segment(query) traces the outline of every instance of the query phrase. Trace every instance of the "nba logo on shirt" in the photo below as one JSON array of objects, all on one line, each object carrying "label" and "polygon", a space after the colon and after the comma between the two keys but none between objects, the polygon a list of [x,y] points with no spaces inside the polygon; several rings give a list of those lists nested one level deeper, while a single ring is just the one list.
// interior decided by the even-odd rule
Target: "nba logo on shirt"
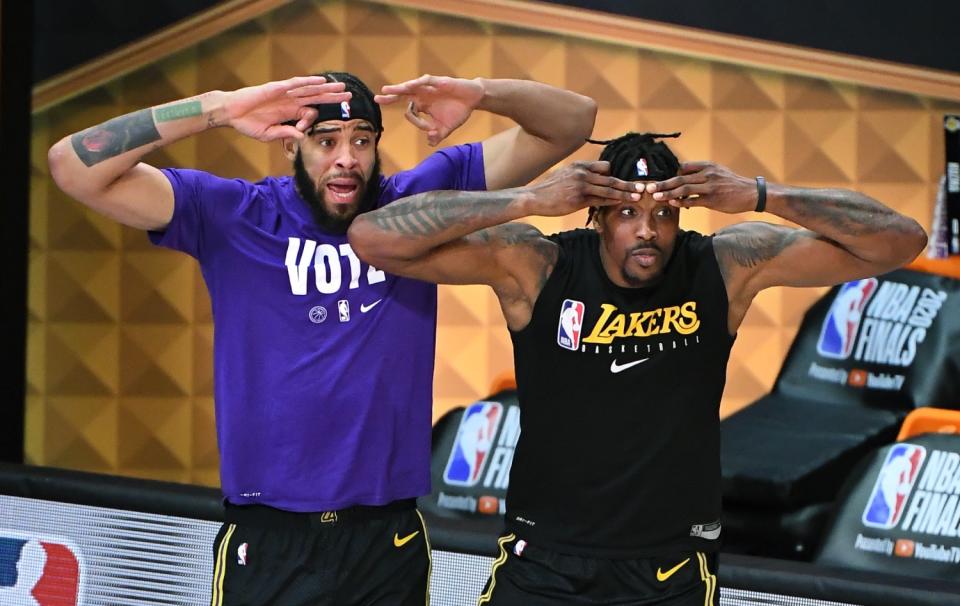
[{"label": "nba logo on shirt", "polygon": [[894,528],[900,520],[927,452],[922,446],[905,443],[899,443],[892,446],[881,469],[862,516],[863,524],[870,527],[885,529]]},{"label": "nba logo on shirt", "polygon": [[464,411],[443,477],[447,484],[461,486],[474,486],[479,481],[486,462],[493,447],[497,430],[501,420],[503,407],[499,402],[478,402],[471,405]]},{"label": "nba logo on shirt", "polygon": [[845,283],[837,294],[824,322],[817,345],[817,351],[822,356],[835,359],[845,359],[849,357],[853,349],[859,327],[868,301],[877,288],[878,282],[876,277]]},{"label": "nba logo on shirt", "polygon": [[350,106],[348,101],[342,101],[340,104],[341,111],[341,115],[342,119],[350,119],[351,115],[351,111]]},{"label": "nba logo on shirt", "polygon": [[350,321],[349,300],[339,300],[337,301],[339,316],[339,320],[341,323]]},{"label": "nba logo on shirt", "polygon": [[75,606],[79,603],[80,567],[77,551],[63,540],[28,536],[0,530],[0,595],[3,599],[3,603],[18,606],[24,605],[53,606]]},{"label": "nba logo on shirt", "polygon": [[571,350],[577,350],[580,344],[581,328],[585,308],[583,302],[567,299],[562,303],[558,329],[557,343],[562,347]]}]

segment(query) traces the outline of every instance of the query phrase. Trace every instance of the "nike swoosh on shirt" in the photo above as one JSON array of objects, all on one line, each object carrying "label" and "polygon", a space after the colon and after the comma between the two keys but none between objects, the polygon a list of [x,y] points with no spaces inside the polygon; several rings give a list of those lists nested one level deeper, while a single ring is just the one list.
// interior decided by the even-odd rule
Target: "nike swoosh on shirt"
[{"label": "nike swoosh on shirt", "polygon": [[610,367],[610,371],[615,374],[621,372],[644,362],[650,358],[644,358],[626,363],[621,365],[617,363],[616,359],[613,360]]},{"label": "nike swoosh on shirt", "polygon": [[372,309],[380,303],[383,299],[379,299],[368,305],[366,304],[361,304],[360,309],[361,313],[366,313]]}]

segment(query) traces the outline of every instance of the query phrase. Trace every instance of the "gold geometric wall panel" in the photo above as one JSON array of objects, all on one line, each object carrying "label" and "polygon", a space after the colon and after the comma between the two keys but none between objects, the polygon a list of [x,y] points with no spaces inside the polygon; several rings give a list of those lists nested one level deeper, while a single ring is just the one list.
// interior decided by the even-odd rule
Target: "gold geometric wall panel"
[{"label": "gold geometric wall panel", "polygon": [[[929,226],[936,181],[942,171],[941,115],[960,111],[960,105],[916,96],[524,29],[522,25],[504,26],[357,1],[296,0],[258,18],[39,113],[33,117],[26,455],[29,463],[215,485],[218,461],[213,415],[212,356],[213,333],[209,301],[196,264],[189,256],[150,246],[145,235],[94,214],[62,194],[49,178],[45,151],[62,136],[129,111],[214,89],[225,90],[327,69],[345,69],[361,76],[373,88],[429,73],[466,77],[531,78],[593,96],[600,107],[594,138],[610,138],[630,130],[684,133],[672,146],[683,160],[715,159],[743,174],[806,186],[859,188]],[[484,286],[441,287],[434,417],[486,395],[492,378],[512,369],[512,349],[497,302]],[[768,390],[806,309],[823,289],[779,289],[761,293],[742,325],[730,362],[723,415],[747,405]],[[146,158],[152,164],[195,167],[230,177],[254,179],[291,170],[277,144],[263,145],[223,128],[181,141]],[[386,132],[380,146],[385,173],[411,166],[432,151],[422,134],[402,118],[402,106],[384,108]],[[506,119],[479,113],[452,137],[449,144],[481,139],[509,125]],[[711,232],[740,218],[690,209],[681,220],[685,228]],[[583,226],[585,215],[532,221],[545,232]],[[575,159],[596,158],[598,147],[588,145],[574,154]]]}]

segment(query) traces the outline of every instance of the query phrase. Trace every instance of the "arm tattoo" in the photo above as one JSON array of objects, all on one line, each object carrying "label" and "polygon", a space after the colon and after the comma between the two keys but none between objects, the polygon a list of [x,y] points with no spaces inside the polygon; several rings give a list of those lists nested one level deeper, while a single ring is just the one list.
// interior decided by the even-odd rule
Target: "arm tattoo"
[{"label": "arm tattoo", "polygon": [[[523,246],[532,253],[531,262],[536,269],[537,275],[536,293],[540,292],[554,269],[559,253],[558,246],[544,237],[538,229],[526,223],[509,223],[478,231],[472,236],[486,243],[494,242],[506,246]],[[508,293],[498,292],[499,296],[506,297]]]},{"label": "arm tattoo", "polygon": [[785,196],[786,205],[798,215],[797,222],[804,224],[804,219],[827,222],[842,233],[852,236],[865,236],[877,234],[890,230],[900,232],[909,231],[909,226],[905,225],[900,216],[890,209],[857,192],[842,190],[830,190],[826,191],[814,191],[807,194],[791,193]]},{"label": "arm tattoo", "polygon": [[778,256],[786,249],[802,238],[816,238],[816,234],[807,230],[786,228],[758,222],[730,226],[722,232],[722,237],[715,238],[715,247],[718,263],[725,282],[729,282],[734,267],[753,268]]},{"label": "arm tattoo", "polygon": [[744,231],[732,234],[731,246],[728,250],[730,257],[734,262],[743,267],[754,267],[777,256],[794,241],[799,237],[800,230],[792,230],[786,234],[778,233],[768,233],[764,234],[752,233]]},{"label": "arm tattoo", "polygon": [[166,106],[158,108],[154,110],[154,117],[157,122],[164,122],[187,118],[202,115],[201,101],[193,100]]},{"label": "arm tattoo", "polygon": [[485,216],[498,215],[515,199],[513,195],[502,192],[460,192],[446,191],[421,194],[402,202],[390,205],[370,214],[371,221],[381,230],[416,237],[427,237],[438,234],[455,225],[463,225],[469,227],[470,222],[477,223],[477,229]]},{"label": "arm tattoo", "polygon": [[81,160],[88,168],[98,163],[112,158],[131,150],[162,139],[156,128],[151,108],[118,117],[75,134],[71,138],[73,149]]}]

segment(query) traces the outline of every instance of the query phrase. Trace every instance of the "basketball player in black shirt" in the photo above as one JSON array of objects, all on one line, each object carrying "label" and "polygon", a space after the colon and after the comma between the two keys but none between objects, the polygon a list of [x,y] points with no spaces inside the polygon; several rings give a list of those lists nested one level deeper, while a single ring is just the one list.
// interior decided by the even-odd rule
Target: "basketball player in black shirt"
[{"label": "basketball player in black shirt", "polygon": [[[729,353],[739,326],[757,292],[772,286],[824,286],[884,273],[911,261],[925,246],[927,236],[917,223],[859,192],[837,189],[806,189],[746,178],[710,161],[680,164],[661,138],[676,136],[631,133],[607,143],[598,162],[576,163],[528,187],[490,192],[436,192],[415,196],[357,218],[350,229],[350,241],[360,258],[386,271],[438,283],[488,283],[496,292],[513,341],[522,430],[514,456],[507,499],[506,530],[480,605],[617,604],[708,606],[719,604],[715,573],[721,514],[719,411]],[[706,236],[677,227],[681,208],[693,205],[725,213],[768,212],[800,225],[798,229],[755,220],[738,223]],[[532,226],[509,221],[529,216],[561,216],[589,207],[592,227],[545,236]]]}]

